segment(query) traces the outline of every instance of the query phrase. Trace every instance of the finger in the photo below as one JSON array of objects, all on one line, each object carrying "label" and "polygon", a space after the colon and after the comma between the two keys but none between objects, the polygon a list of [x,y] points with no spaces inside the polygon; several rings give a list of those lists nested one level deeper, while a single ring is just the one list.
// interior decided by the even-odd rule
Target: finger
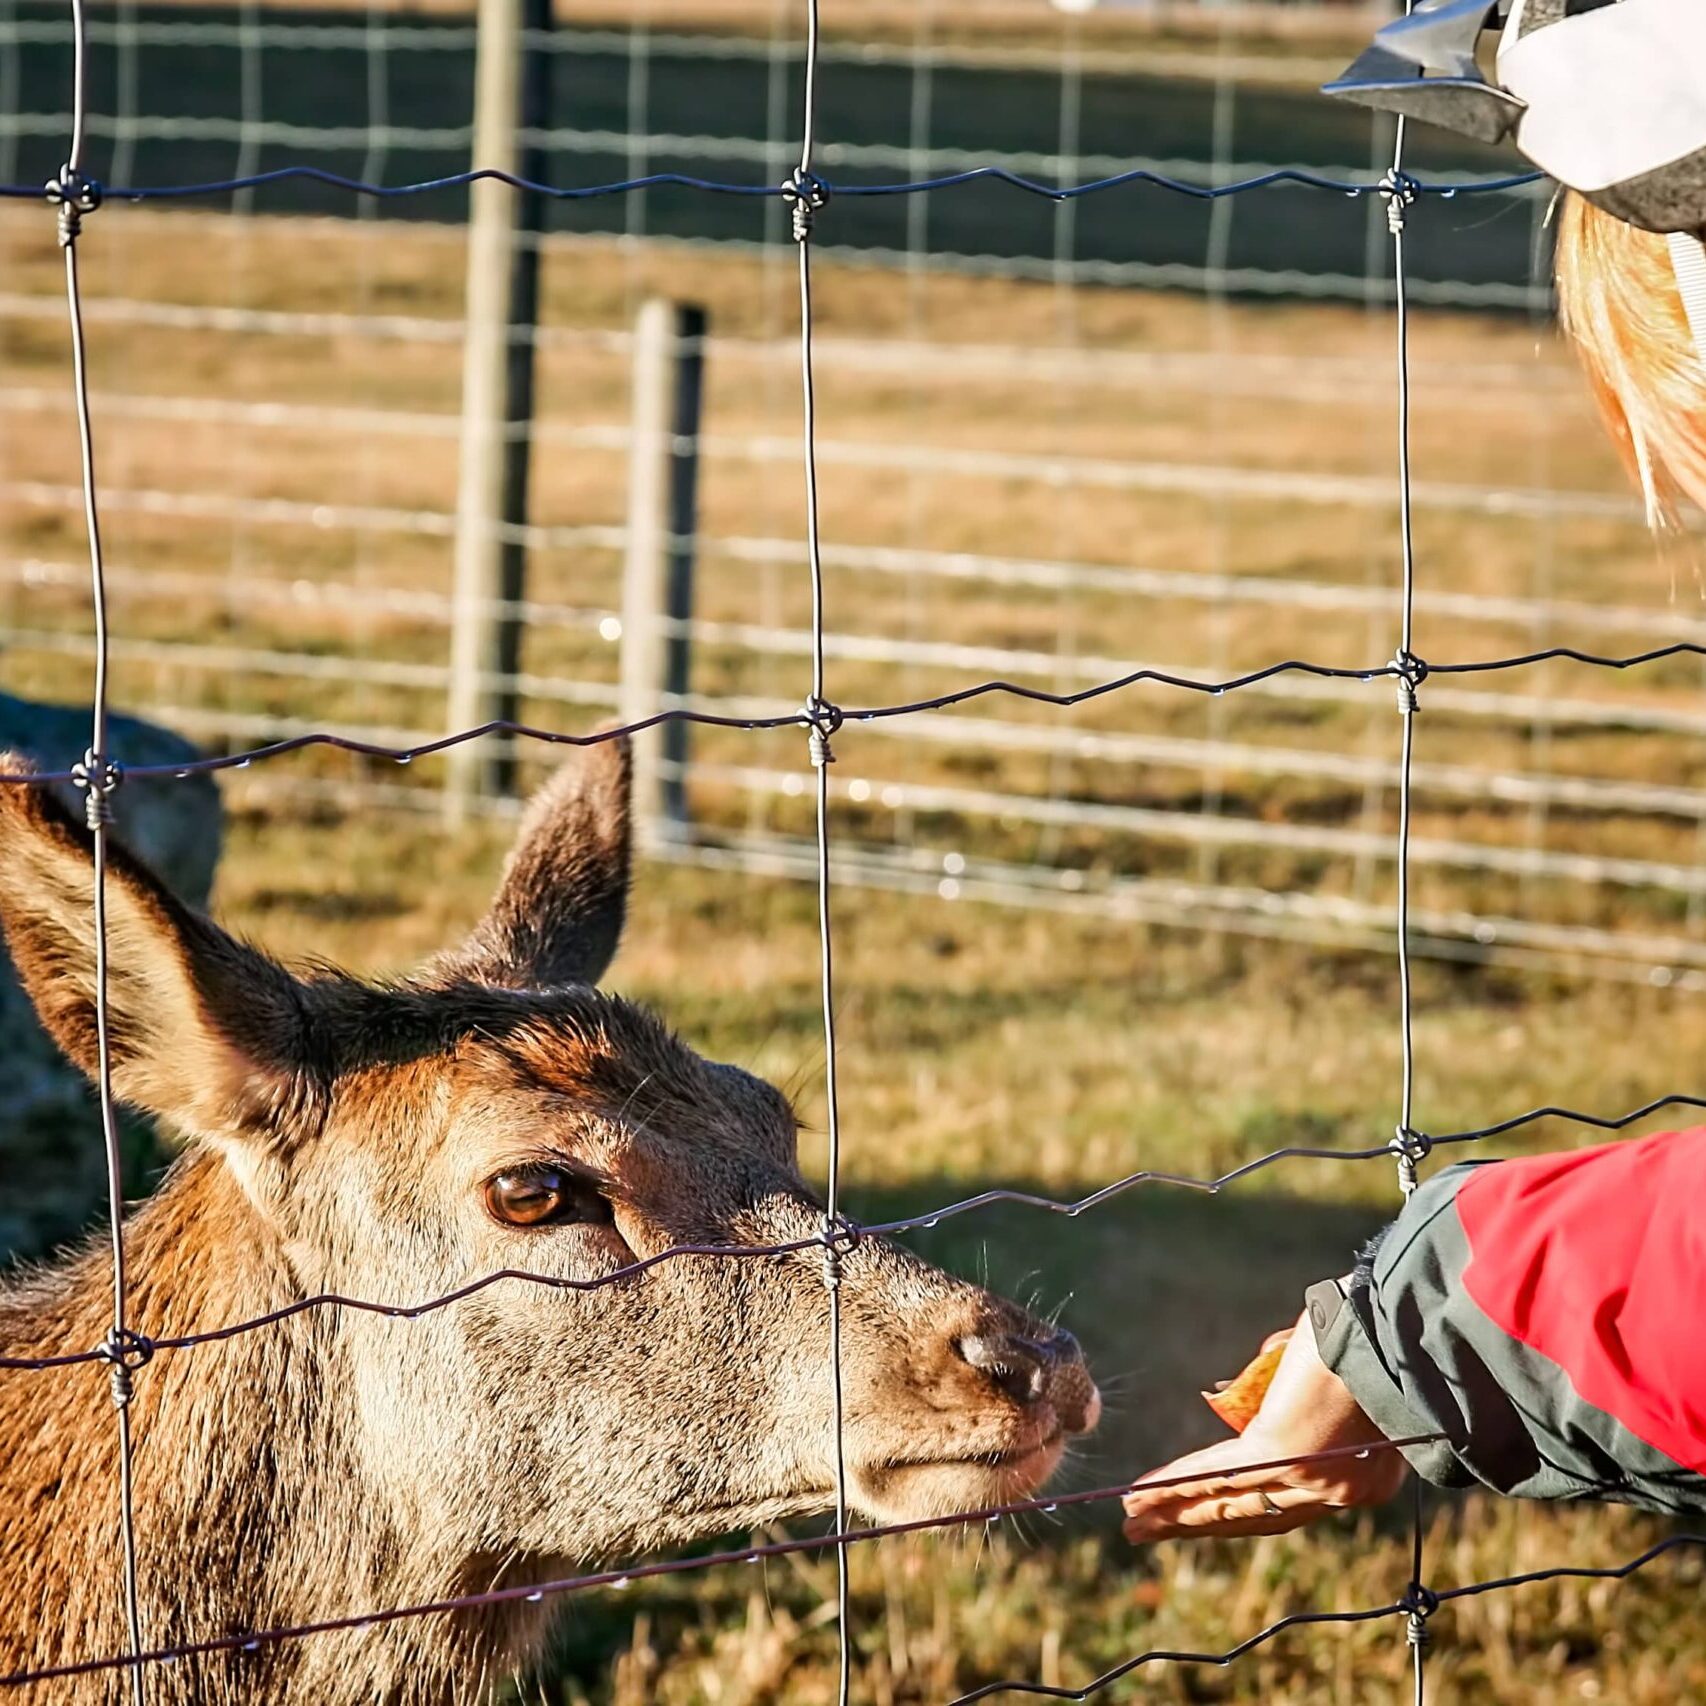
[{"label": "finger", "polygon": [[[1326,1512],[1315,1512],[1310,1514],[1288,1513],[1282,1518],[1243,1518],[1208,1526],[1200,1523],[1174,1522],[1128,1526],[1126,1538],[1134,1544],[1146,1545],[1168,1540],[1261,1537],[1286,1533],[1306,1526]],[[1134,1526],[1138,1532],[1128,1532]]]},{"label": "finger", "polygon": [[1224,1478],[1206,1480],[1149,1489],[1134,1490],[1122,1498],[1122,1507],[1127,1517],[1138,1518],[1146,1514],[1180,1507],[1223,1495],[1228,1488]]},{"label": "finger", "polygon": [[1187,1497],[1153,1501],[1127,1518],[1123,1531],[1128,1539],[1136,1542],[1184,1534],[1226,1535],[1284,1533],[1316,1519],[1335,1507],[1311,1490],[1277,1485],[1254,1490],[1230,1491],[1223,1485]]},{"label": "finger", "polygon": [[[1125,1512],[1134,1515],[1161,1505],[1198,1502],[1235,1493],[1267,1491],[1277,1496],[1281,1492],[1295,1495],[1304,1489],[1285,1485],[1274,1469],[1251,1470],[1222,1460],[1203,1462],[1208,1453],[1198,1453],[1171,1466],[1166,1474],[1156,1472],[1156,1485],[1140,1482],[1121,1498]],[[1180,1474],[1182,1466],[1203,1472],[1184,1480]]]},{"label": "finger", "polygon": [[1296,1513],[1309,1514],[1329,1507],[1317,1491],[1275,1484],[1246,1490],[1220,1489],[1214,1497],[1189,1502],[1181,1518],[1181,1522],[1226,1523],[1249,1521],[1279,1522]]},{"label": "finger", "polygon": [[1135,1486],[1141,1488],[1152,1482],[1174,1483],[1165,1490],[1176,1491],[1180,1482],[1225,1478],[1250,1462],[1249,1451],[1243,1439],[1233,1439],[1191,1452],[1150,1471],[1136,1481]]}]

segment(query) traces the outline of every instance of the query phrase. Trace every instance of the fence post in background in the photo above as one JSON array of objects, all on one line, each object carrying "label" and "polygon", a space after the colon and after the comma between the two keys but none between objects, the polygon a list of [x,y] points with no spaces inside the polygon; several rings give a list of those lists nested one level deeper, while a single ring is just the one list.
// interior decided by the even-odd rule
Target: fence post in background
[{"label": "fence post in background", "polygon": [[[707,314],[702,307],[652,298],[641,304],[633,339],[631,445],[623,600],[619,716],[623,723],[638,722],[686,696],[690,678],[690,640],[686,625],[692,616],[698,468]],[[688,822],[685,773],[689,757],[689,725],[673,721],[639,736],[634,743],[634,826],[642,849],[678,835]]]},{"label": "fence post in background", "polygon": [[[525,593],[526,553],[520,532],[527,519],[543,198],[486,178],[471,185],[465,302],[465,337],[448,710],[451,731],[517,716],[518,702],[513,679],[518,670],[522,624],[515,606]],[[542,181],[544,160],[536,139],[549,123],[550,57],[543,35],[551,26],[551,0],[479,0],[472,164]],[[514,742],[490,738],[450,749],[445,783],[447,819],[460,823],[478,797],[514,792]]]}]

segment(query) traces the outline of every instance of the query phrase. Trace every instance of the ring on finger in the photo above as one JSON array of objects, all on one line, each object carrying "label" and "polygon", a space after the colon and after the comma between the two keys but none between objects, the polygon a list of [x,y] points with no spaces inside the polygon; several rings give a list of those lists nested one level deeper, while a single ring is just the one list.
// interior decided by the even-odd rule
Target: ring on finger
[{"label": "ring on finger", "polygon": [[1273,1517],[1283,1516],[1284,1512],[1265,1490],[1259,1490],[1258,1494],[1264,1514]]}]

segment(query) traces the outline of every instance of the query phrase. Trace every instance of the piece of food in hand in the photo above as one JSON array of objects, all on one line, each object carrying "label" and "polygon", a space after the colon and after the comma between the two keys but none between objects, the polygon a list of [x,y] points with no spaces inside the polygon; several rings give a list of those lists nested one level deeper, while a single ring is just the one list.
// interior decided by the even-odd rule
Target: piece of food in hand
[{"label": "piece of food in hand", "polygon": [[1217,1416],[1237,1433],[1243,1433],[1258,1412],[1294,1330],[1287,1327],[1268,1336],[1255,1357],[1231,1380],[1218,1383],[1213,1391],[1205,1391],[1201,1395]]}]

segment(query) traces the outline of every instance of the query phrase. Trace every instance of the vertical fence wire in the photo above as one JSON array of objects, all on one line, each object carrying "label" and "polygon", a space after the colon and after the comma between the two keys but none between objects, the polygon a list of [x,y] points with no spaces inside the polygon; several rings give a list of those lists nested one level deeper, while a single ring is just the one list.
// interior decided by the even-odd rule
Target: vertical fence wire
[{"label": "vertical fence wire", "polygon": [[[1400,1192],[1406,1201],[1418,1186],[1417,1166],[1429,1149],[1429,1140],[1414,1127],[1414,1077],[1413,996],[1409,933],[1409,852],[1412,809],[1412,766],[1415,722],[1419,709],[1417,691],[1427,670],[1414,651],[1415,560],[1411,485],[1409,335],[1405,232],[1408,209],[1418,193],[1403,168],[1406,121],[1401,115],[1395,125],[1393,163],[1383,187],[1393,251],[1397,385],[1397,460],[1401,581],[1399,646],[1393,664],[1401,731],[1396,858],[1396,942],[1400,1016],[1401,1074],[1400,1116],[1393,1140]],[[1420,1478],[1412,1471],[1412,1569],[1405,1597],[1407,1641],[1411,1655],[1414,1706],[1426,1706],[1425,1656],[1430,1634],[1427,1621],[1435,1603],[1422,1581],[1425,1512]]]},{"label": "vertical fence wire", "polygon": [[100,190],[84,173],[87,91],[87,29],[83,0],[71,0],[73,39],[73,99],[71,132],[66,161],[46,194],[57,210],[58,240],[64,256],[67,310],[94,628],[94,658],[90,746],[78,770],[92,842],[95,1005],[99,1108],[106,1160],[112,1283],[112,1325],[102,1353],[110,1368],[110,1390],[116,1414],[124,1606],[129,1644],[131,1694],[136,1706],[144,1706],[145,1688],[134,1513],[132,1436],[130,1408],[136,1342],[128,1329],[126,1257],[123,1224],[123,1167],[111,1070],[107,881],[111,796],[121,776],[108,747],[108,682],[110,649],[77,245],[83,216],[99,206]]},{"label": "vertical fence wire", "polygon": [[1413,650],[1414,596],[1414,549],[1411,483],[1407,287],[1404,238],[1407,211],[1415,190],[1403,172],[1404,119],[1398,118],[1393,167],[1383,185],[1392,240],[1396,300],[1398,493],[1401,565],[1400,641],[1393,665],[1402,732],[1399,768],[1399,813],[1396,854],[1396,927],[1402,1061],[1400,1119],[1396,1137],[1401,1188],[1407,1196],[1416,1187],[1415,1160],[1411,1150],[1414,1083],[1413,1004],[1409,933],[1409,854],[1412,782],[1413,733],[1421,671]]},{"label": "vertical fence wire", "polygon": [[803,711],[815,776],[815,830],[828,1159],[823,1235],[823,1275],[829,1302],[829,1345],[834,1463],[837,1590],[837,1702],[846,1706],[851,1692],[850,1551],[842,1539],[849,1529],[842,1373],[841,1224],[839,1194],[840,1140],[832,936],[828,766],[835,760],[830,742],[842,718],[826,695],[824,595],[815,440],[815,393],[811,240],[815,216],[827,204],[828,188],[813,172],[819,60],[819,10],[817,0],[808,0],[802,95],[802,136],[799,163],[785,187],[791,208],[791,230],[798,254],[800,356],[806,541],[811,597],[811,688]]},{"label": "vertical fence wire", "polygon": [[1411,1654],[1413,1706],[1426,1706],[1426,1674],[1425,1657],[1431,1638],[1429,1619],[1438,1605],[1438,1599],[1422,1582],[1424,1558],[1425,1516],[1424,1489],[1421,1477],[1413,1471],[1410,1477],[1412,1492],[1412,1536],[1411,1577],[1403,1602],[1406,1612],[1406,1638]]}]

